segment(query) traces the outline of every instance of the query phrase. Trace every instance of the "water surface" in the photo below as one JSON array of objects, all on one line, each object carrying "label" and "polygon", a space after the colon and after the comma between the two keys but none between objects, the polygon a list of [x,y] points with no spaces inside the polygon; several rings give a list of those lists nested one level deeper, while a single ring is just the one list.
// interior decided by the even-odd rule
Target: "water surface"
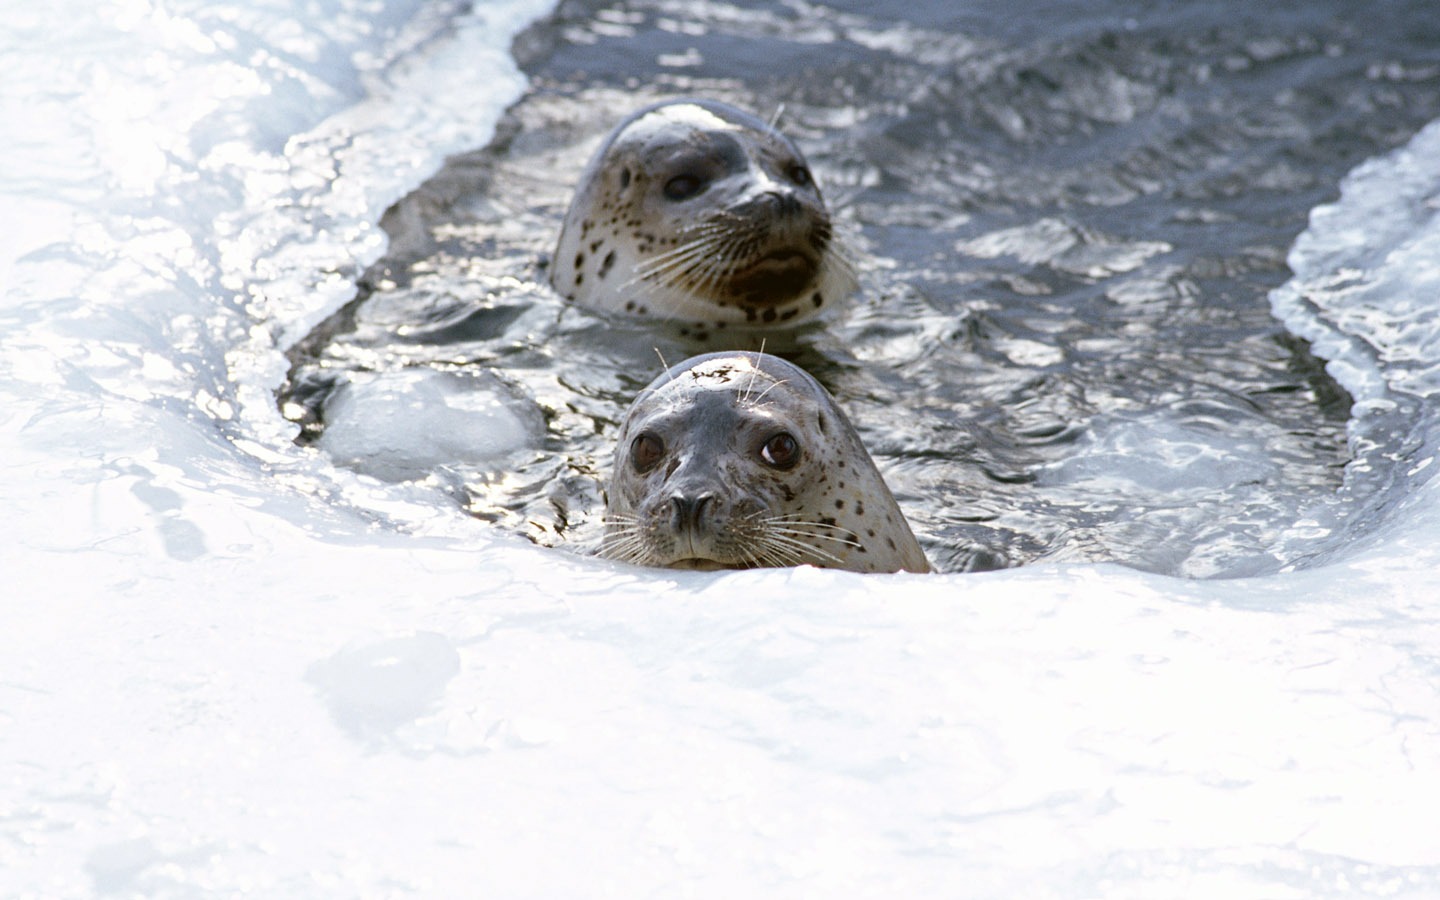
[{"label": "water surface", "polygon": [[[1257,10],[1240,3],[1169,12],[1130,6],[968,4],[960,11],[905,5],[566,4],[516,42],[533,85],[490,145],[458,158],[386,215],[391,252],[363,276],[357,299],[295,349],[287,412],[339,460],[383,477],[437,480],[474,514],[549,545],[591,551],[616,423],[633,395],[668,361],[705,350],[758,345],[758,339],[710,338],[568,310],[545,285],[545,263],[576,176],[599,137],[627,112],[657,98],[700,94],[774,117],[805,150],[860,262],[864,287],[850,308],[816,325],[766,339],[766,349],[805,365],[830,388],[856,423],[937,567],[950,571],[1050,560],[1117,561],[1146,570],[1200,577],[1269,573],[1315,556],[1375,488],[1359,480],[1341,494],[1351,400],[1300,340],[1272,318],[1268,294],[1288,278],[1285,254],[1314,206],[1333,197],[1339,176],[1362,159],[1393,147],[1439,113],[1440,38],[1419,3],[1394,6],[1381,21],[1348,3]],[[369,450],[424,371],[441,375],[439,398],[479,391],[519,420],[455,417],[504,434],[499,446],[445,454],[428,445]],[[1362,456],[1398,439],[1378,425]]]}]

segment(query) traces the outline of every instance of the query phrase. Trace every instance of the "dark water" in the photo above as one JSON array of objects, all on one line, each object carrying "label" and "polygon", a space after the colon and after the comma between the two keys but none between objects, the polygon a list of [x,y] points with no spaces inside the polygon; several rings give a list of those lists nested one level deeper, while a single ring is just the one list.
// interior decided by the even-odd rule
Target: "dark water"
[{"label": "dark water", "polygon": [[1440,20],[1430,3],[1182,4],[1007,3],[565,3],[514,48],[534,87],[508,114],[493,144],[458,159],[386,215],[392,252],[366,274],[356,300],[294,349],[292,380],[281,399],[314,441],[337,386],[360,373],[406,368],[494,372],[544,410],[544,443],[495,472],[440,465],[433,471],[474,514],[547,544],[592,550],[615,426],[632,396],[669,360],[720,347],[644,323],[609,321],[567,307],[546,288],[544,267],[577,174],[598,138],[626,113],[654,99],[690,94],[726,100],[778,121],[807,153],[827,199],[860,254],[863,291],[848,311],[768,342],[765,348],[803,364],[829,387],[856,423],[937,569],[958,570],[1048,558],[1105,560],[1195,577],[1271,572],[1305,555],[1292,537],[1313,508],[1340,503],[1349,398],[1270,316],[1266,293],[1287,279],[1284,255],[1314,206],[1335,198],[1339,178],[1359,161],[1396,146],[1440,113]]}]

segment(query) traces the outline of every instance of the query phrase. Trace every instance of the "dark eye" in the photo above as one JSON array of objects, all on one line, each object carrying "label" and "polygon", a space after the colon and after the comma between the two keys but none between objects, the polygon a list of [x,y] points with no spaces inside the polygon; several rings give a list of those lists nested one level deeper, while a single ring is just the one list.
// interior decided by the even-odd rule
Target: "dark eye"
[{"label": "dark eye", "polygon": [[653,469],[659,462],[664,454],[664,446],[662,441],[653,434],[647,432],[639,435],[632,441],[630,455],[631,464],[637,473],[643,474]]},{"label": "dark eye", "polygon": [[796,163],[789,170],[789,178],[798,186],[807,187],[813,184],[813,179],[810,170],[804,164]]},{"label": "dark eye", "polygon": [[664,184],[663,191],[666,198],[673,201],[682,201],[695,196],[702,192],[705,182],[698,176],[690,174],[683,174],[671,178]]},{"label": "dark eye", "polygon": [[794,437],[787,433],[782,432],[770,438],[761,449],[761,458],[767,464],[776,469],[788,469],[792,467],[798,462],[800,454],[800,446]]}]

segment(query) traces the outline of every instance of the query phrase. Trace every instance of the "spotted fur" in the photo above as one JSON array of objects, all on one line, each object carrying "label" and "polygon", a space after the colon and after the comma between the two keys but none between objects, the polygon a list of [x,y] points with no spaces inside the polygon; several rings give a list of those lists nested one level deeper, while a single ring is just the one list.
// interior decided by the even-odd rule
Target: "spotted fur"
[{"label": "spotted fur", "polygon": [[794,325],[847,298],[856,288],[855,274],[804,157],[793,143],[762,121],[729,105],[703,100],[669,101],[640,110],[620,124],[592,158],[577,187],[551,262],[550,284],[570,301],[607,312],[680,321],[700,330],[725,327],[768,328]]},{"label": "spotted fur", "polygon": [[930,571],[930,567],[899,507],[852,426],[827,392],[803,370],[775,357],[741,351],[696,356],[666,371],[635,398],[621,428],[608,492],[603,556],[642,565],[710,569],[811,565],[865,572]]}]

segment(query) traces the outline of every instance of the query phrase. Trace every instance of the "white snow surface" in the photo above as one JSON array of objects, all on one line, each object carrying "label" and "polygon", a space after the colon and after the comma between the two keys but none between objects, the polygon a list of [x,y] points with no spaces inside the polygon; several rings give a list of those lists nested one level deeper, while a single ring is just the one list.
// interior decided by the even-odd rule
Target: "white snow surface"
[{"label": "white snow surface", "polygon": [[[1440,503],[1432,477],[1436,409],[1426,406],[1406,494],[1370,539],[1322,567],[1258,579],[1193,583],[1104,566],[1039,566],[982,575],[874,576],[810,569],[694,574],[634,569],[531,546],[466,517],[437,487],[372,480],[291,443],[293,429],[273,408],[286,346],[349,296],[353,275],[383,249],[379,213],[453,152],[480,145],[525,83],[506,52],[512,34],[549,8],[543,0],[482,1],[473,9],[400,0],[318,2],[67,1],[10,10],[0,26],[0,109],[11,133],[1,147],[0,574],[0,897],[1212,897],[1440,897]],[[1387,382],[1418,391],[1433,374],[1435,297],[1406,276],[1437,271],[1440,126],[1361,169],[1295,248],[1296,285],[1276,311],[1329,355],[1363,407]],[[1367,271],[1366,316],[1316,316],[1302,287],[1342,266]]]}]

